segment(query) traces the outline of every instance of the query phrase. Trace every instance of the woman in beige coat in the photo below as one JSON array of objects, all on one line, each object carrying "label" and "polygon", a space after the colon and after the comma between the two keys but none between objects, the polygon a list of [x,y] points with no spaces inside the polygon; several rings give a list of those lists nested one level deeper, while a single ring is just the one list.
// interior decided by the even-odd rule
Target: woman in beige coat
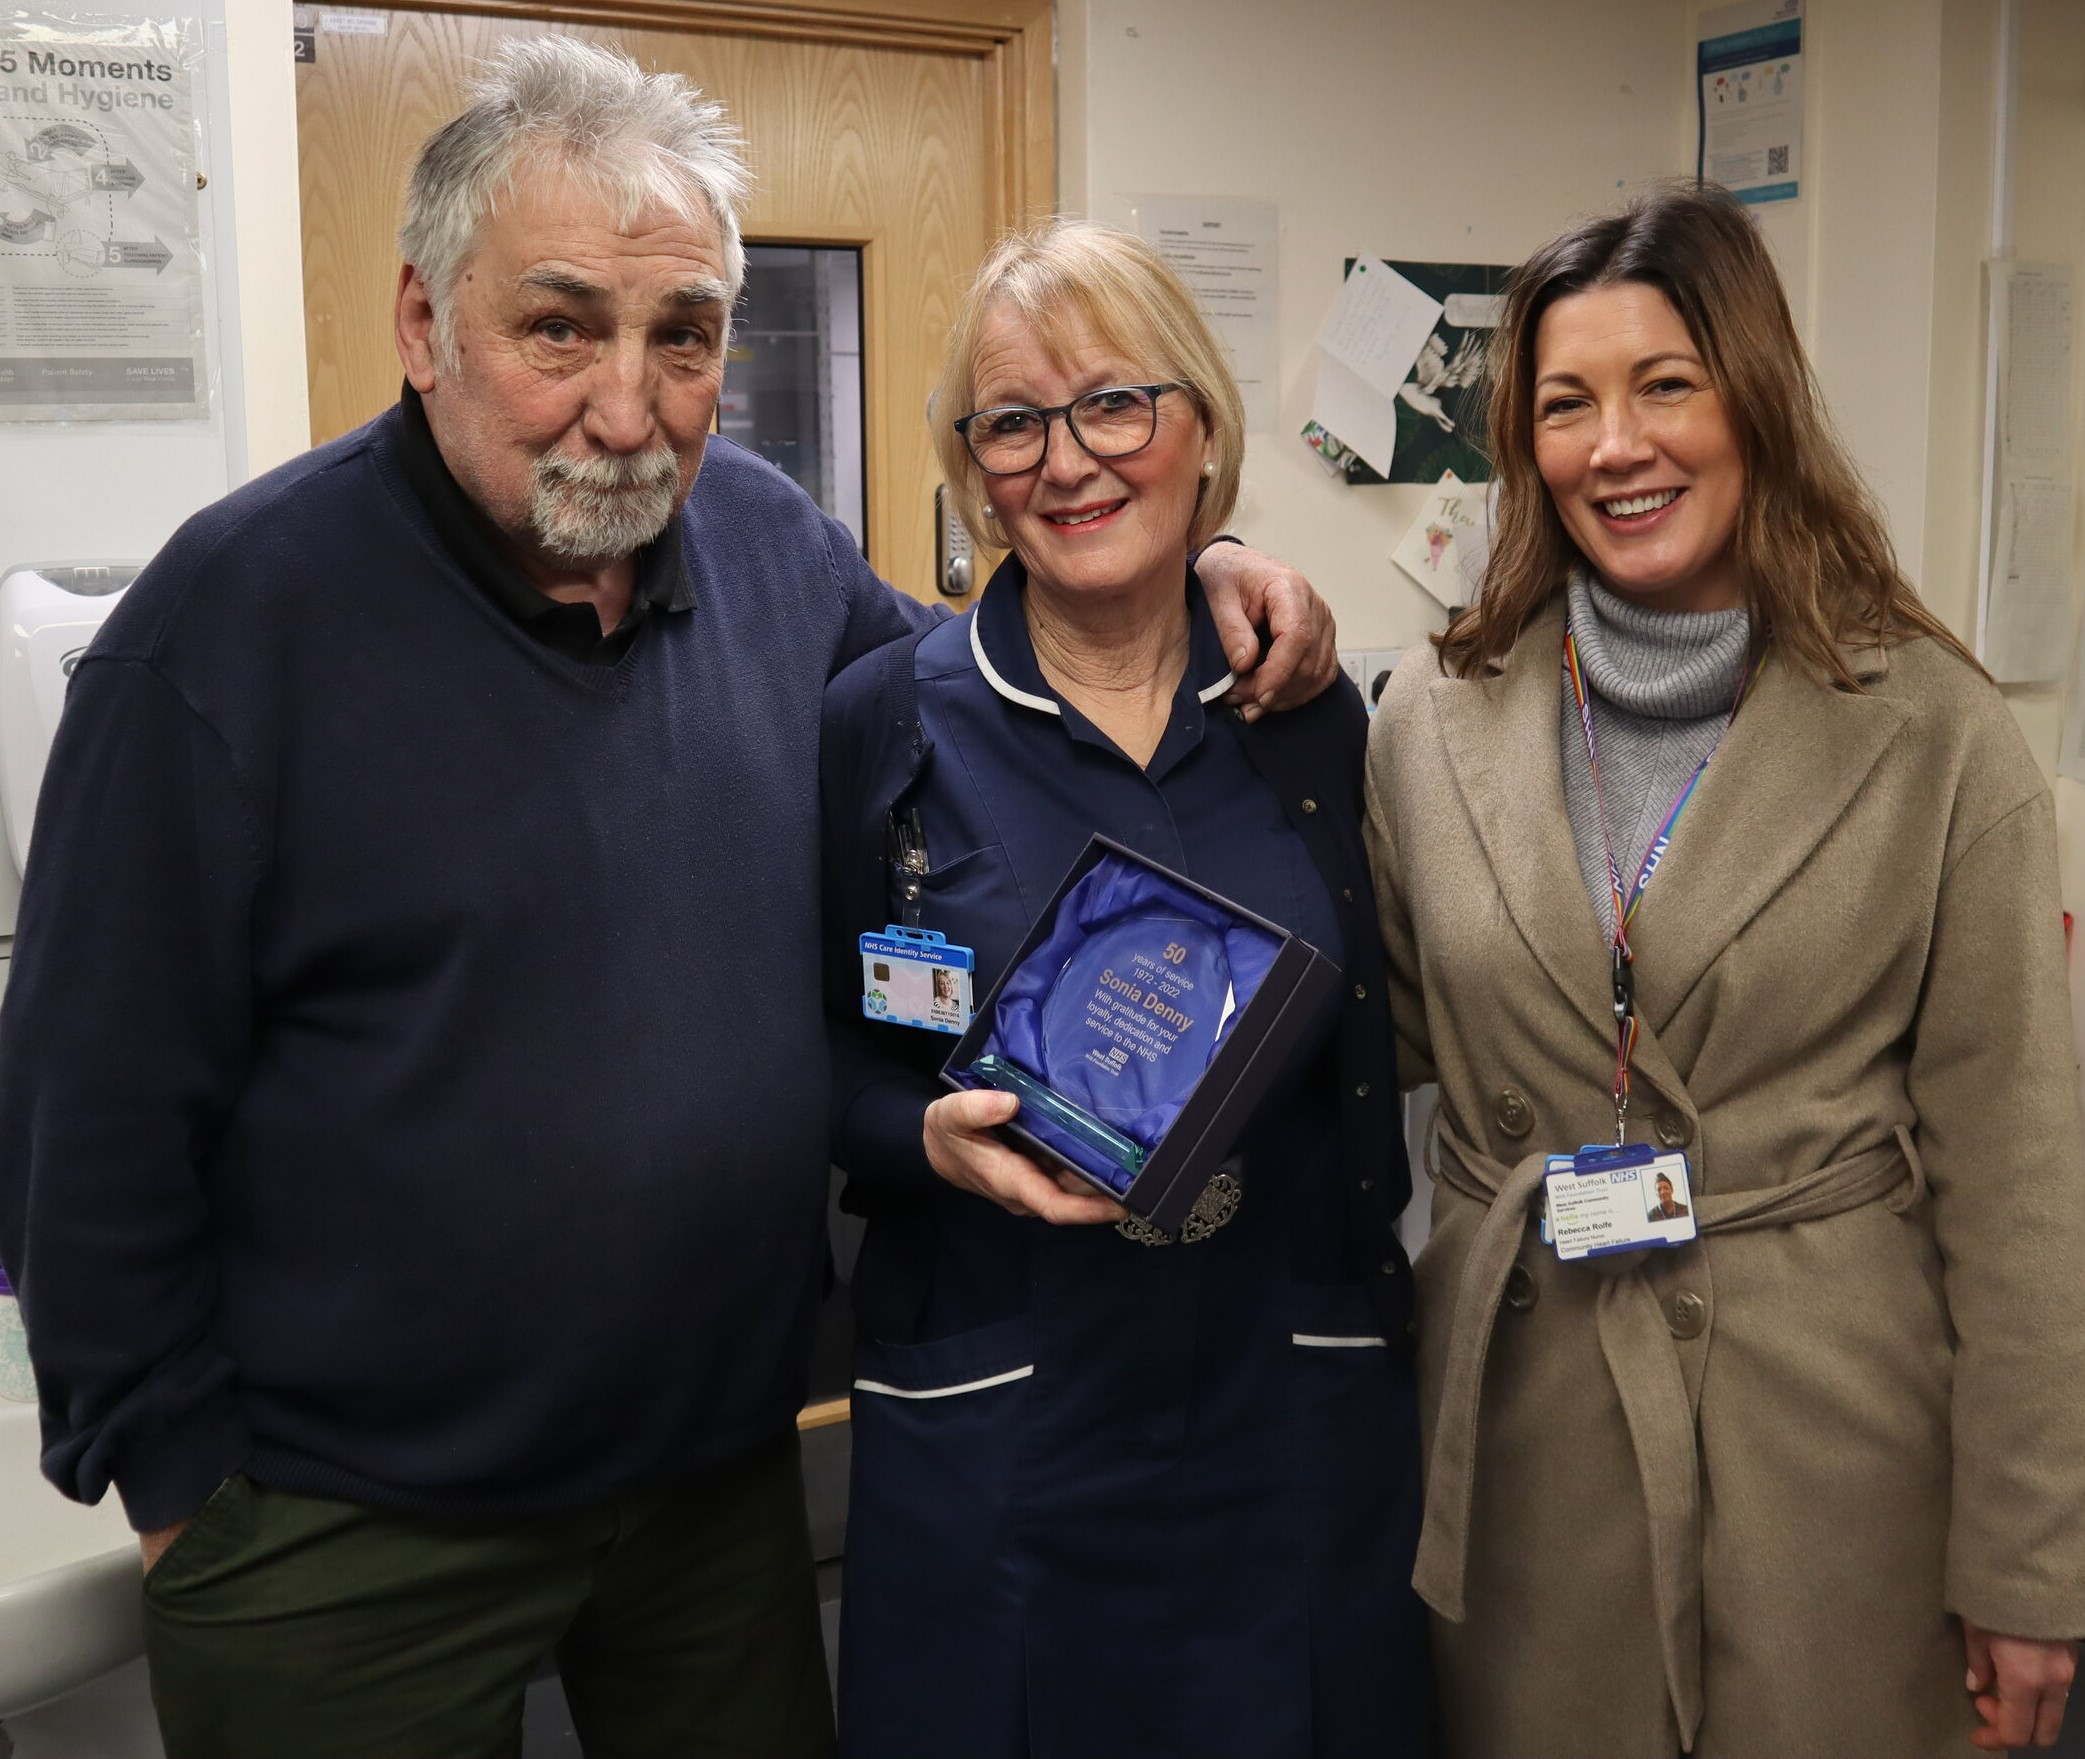
[{"label": "woman in beige coat", "polygon": [[[1407,1079],[1440,1082],[1432,1237],[1418,1264],[1429,1503],[1416,1583],[1435,1610],[1448,1752],[1460,1759],[1915,1759],[2055,1741],[2085,1614],[2085,1184],[2049,792],[1996,689],[1897,573],[1880,520],[1827,427],[1770,260],[1745,212],[1719,190],[1662,189],[1538,252],[1517,276],[1493,353],[1499,523],[1482,600],[1395,673],[1370,735],[1371,839]],[[1545,1157],[1616,1139],[1687,1153],[1695,1240],[1563,1263],[1536,1229]]]}]

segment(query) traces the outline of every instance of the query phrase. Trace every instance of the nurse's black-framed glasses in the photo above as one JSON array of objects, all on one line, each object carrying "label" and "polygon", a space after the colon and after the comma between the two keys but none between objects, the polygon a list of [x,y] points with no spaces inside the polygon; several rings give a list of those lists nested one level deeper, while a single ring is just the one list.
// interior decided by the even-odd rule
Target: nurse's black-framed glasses
[{"label": "nurse's black-framed glasses", "polygon": [[1154,384],[1105,386],[1089,392],[1065,405],[1045,408],[1016,405],[997,406],[968,414],[953,423],[980,469],[994,476],[1016,475],[1039,466],[1046,454],[1049,418],[1061,415],[1074,440],[1095,459],[1110,460],[1132,455],[1148,447],[1155,436],[1158,397],[1184,388],[1178,381]]}]

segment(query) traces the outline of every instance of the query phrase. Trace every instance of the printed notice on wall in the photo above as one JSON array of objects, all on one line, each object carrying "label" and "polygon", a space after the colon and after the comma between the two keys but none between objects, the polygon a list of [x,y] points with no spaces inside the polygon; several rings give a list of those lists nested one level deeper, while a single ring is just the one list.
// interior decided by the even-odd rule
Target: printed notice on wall
[{"label": "printed notice on wall", "polygon": [[1214,332],[1227,343],[1244,402],[1247,429],[1267,432],[1276,426],[1278,356],[1277,313],[1278,209],[1271,204],[1236,199],[1141,197],[1134,202],[1137,228],[1188,286]]},{"label": "printed notice on wall", "polygon": [[201,24],[195,18],[98,22],[32,14],[0,18],[0,421],[193,419],[208,412],[196,179],[195,84],[202,53]]},{"label": "printed notice on wall", "polygon": [[1800,195],[1803,122],[1802,0],[1749,0],[1704,12],[1697,33],[1698,114],[1698,176],[1727,186],[1744,201],[1753,204],[1794,200]]}]

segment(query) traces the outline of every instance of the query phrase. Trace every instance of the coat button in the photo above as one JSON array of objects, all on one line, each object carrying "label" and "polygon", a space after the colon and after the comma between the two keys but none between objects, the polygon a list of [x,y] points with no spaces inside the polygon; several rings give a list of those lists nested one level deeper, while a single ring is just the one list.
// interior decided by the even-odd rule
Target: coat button
[{"label": "coat button", "polygon": [[1695,1292],[1684,1290],[1674,1294],[1667,1303],[1666,1316],[1669,1332],[1678,1339],[1690,1340],[1699,1336],[1706,1326],[1708,1314],[1707,1302]]},{"label": "coat button", "polygon": [[1360,1082],[1355,1085],[1354,1092],[1354,1097],[1366,1099],[1371,1091],[1370,1084],[1366,1082]]},{"label": "coat button", "polygon": [[1355,895],[1352,888],[1342,888],[1341,896],[1343,901],[1350,904],[1354,902]]},{"label": "coat button", "polygon": [[1523,1138],[1531,1131],[1534,1121],[1533,1108],[1526,1096],[1517,1089],[1509,1087],[1499,1093],[1495,1102],[1495,1120],[1500,1130],[1510,1137]]},{"label": "coat button", "polygon": [[1364,1192],[1371,1192],[1375,1187],[1375,1180],[1371,1177],[1364,1177],[1359,1180],[1359,1189]]},{"label": "coat button", "polygon": [[1353,987],[1353,994],[1356,1000],[1365,1000],[1368,992],[1364,984],[1356,983]]},{"label": "coat button", "polygon": [[1301,802],[1301,810],[1307,815],[1316,813],[1318,809],[1317,802],[1311,798],[1304,798]]},{"label": "coat button", "polygon": [[1517,1311],[1527,1311],[1535,1306],[1539,1297],[1539,1291],[1532,1275],[1523,1264],[1515,1263],[1509,1272],[1504,1288],[1503,1298],[1506,1305]]},{"label": "coat button", "polygon": [[1655,1137],[1661,1146],[1670,1149],[1683,1149],[1693,1140],[1694,1132],[1692,1120],[1683,1113],[1667,1108],[1656,1114],[1653,1125]]},{"label": "coat button", "polygon": [[1392,1258],[1382,1261],[1381,1267],[1381,1273],[1387,1276],[1395,1275],[1399,1269],[1397,1259]]}]

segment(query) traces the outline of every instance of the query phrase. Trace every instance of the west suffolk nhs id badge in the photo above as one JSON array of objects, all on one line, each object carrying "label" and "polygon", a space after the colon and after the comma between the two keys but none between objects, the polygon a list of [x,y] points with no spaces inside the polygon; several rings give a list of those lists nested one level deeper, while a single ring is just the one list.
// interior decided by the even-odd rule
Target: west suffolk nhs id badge
[{"label": "west suffolk nhs id badge", "polygon": [[1565,1262],[1641,1248],[1682,1245],[1697,1238],[1687,1158],[1682,1152],[1658,1152],[1645,1143],[1620,1147],[1585,1147],[1575,1154],[1548,1157],[1542,1236]]},{"label": "west suffolk nhs id badge", "polygon": [[938,932],[891,924],[880,933],[865,933],[858,938],[863,968],[863,1015],[869,1020],[959,1035],[967,1029],[973,1014],[974,953],[971,949],[951,944]]}]

